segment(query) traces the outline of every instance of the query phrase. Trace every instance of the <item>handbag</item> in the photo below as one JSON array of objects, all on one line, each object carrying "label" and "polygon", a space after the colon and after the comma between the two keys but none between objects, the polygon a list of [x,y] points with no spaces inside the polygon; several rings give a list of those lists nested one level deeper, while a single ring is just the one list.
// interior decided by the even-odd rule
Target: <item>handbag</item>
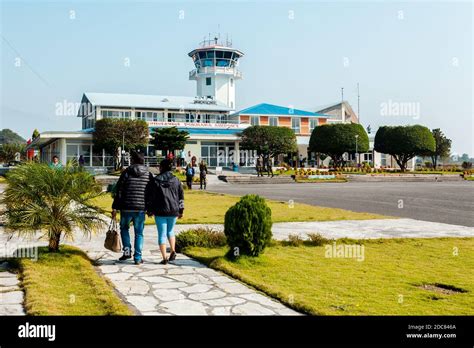
[{"label": "handbag", "polygon": [[111,223],[109,225],[108,230],[106,234],[106,238],[104,244],[105,248],[114,252],[120,252],[122,251],[122,247],[121,238],[119,233],[117,230],[117,222],[115,219],[111,219]]}]

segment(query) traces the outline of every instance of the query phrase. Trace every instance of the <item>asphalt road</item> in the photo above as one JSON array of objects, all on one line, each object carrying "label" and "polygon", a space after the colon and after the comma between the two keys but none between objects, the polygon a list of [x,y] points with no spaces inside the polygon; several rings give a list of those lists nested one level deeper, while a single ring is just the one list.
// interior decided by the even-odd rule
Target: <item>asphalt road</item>
[{"label": "asphalt road", "polygon": [[460,182],[417,182],[395,183],[376,182],[372,183],[351,182],[345,183],[318,183],[290,184],[240,185],[232,184],[209,187],[209,191],[241,195],[252,193],[258,194],[268,198],[284,201],[291,201],[321,206],[341,208],[359,212],[368,212],[400,217],[474,227],[474,182],[458,181]]}]

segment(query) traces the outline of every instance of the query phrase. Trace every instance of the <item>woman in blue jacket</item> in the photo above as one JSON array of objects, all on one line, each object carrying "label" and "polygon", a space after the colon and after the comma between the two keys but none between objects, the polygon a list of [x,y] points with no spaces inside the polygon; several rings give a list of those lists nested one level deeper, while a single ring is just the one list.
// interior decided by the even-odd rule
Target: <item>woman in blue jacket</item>
[{"label": "woman in blue jacket", "polygon": [[[176,259],[174,227],[177,220],[182,218],[184,210],[184,194],[181,182],[171,173],[172,163],[170,160],[166,159],[160,163],[160,174],[155,177],[147,198],[147,212],[149,216],[154,214],[158,233],[158,242],[163,259],[160,264],[165,264]],[[166,239],[168,239],[171,253],[167,259],[166,248]]]}]

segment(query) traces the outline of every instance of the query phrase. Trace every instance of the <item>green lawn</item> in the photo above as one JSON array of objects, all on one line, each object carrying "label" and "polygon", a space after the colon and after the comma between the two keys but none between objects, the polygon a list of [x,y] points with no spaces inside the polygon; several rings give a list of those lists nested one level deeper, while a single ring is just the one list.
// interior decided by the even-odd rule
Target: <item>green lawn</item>
[{"label": "green lawn", "polygon": [[[272,210],[272,222],[307,221],[353,220],[369,219],[388,218],[385,216],[367,213],[359,213],[341,209],[333,208],[320,207],[297,203],[282,202],[267,200],[269,205]],[[240,197],[223,194],[197,191],[185,191],[185,210],[184,217],[177,222],[181,224],[204,223],[223,223],[226,211],[240,199]],[[111,195],[107,194],[99,198],[97,202],[104,210],[111,211],[112,200]],[[155,220],[147,217],[146,224],[153,224]]]},{"label": "green lawn", "polygon": [[[247,283],[298,310],[315,315],[474,315],[474,278],[472,274],[474,267],[474,238],[437,238],[435,239],[391,239],[364,241],[365,260],[360,262],[354,259],[325,257],[325,246],[286,246],[278,243],[266,249],[264,253],[257,258],[242,257],[235,262],[223,258],[227,248],[213,248],[209,249],[193,247],[185,250],[186,254]],[[422,284],[437,284],[437,283],[464,289],[468,292],[449,294],[422,288]],[[458,250],[458,256],[453,255],[453,250]],[[344,241],[338,241],[339,246]]]},{"label": "green lawn", "polygon": [[132,311],[121,301],[114,291],[112,286],[103,278],[98,275],[85,253],[76,248],[68,246],[62,246],[59,253],[48,253],[46,248],[40,248],[40,253],[37,261],[26,259],[18,259],[15,263],[21,274],[22,284],[25,291],[25,307],[28,315],[133,315]]},{"label": "green lawn", "polygon": [[474,181],[474,177],[472,176],[464,178],[468,181]]}]

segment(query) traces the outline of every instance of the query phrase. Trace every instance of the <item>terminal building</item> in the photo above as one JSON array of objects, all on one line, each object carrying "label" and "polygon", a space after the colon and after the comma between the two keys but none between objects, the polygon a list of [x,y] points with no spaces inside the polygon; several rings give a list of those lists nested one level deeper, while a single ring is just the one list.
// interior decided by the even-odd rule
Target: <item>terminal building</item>
[{"label": "terminal building", "polygon": [[[53,156],[58,156],[62,163],[83,156],[86,167],[97,167],[104,168],[113,166],[113,155],[103,152],[95,152],[93,148],[93,132],[96,121],[103,118],[140,119],[148,122],[151,134],[154,128],[174,126],[190,134],[184,151],[207,162],[210,167],[229,167],[234,163],[244,166],[255,166],[254,157],[239,150],[240,132],[251,125],[272,125],[293,128],[297,137],[299,154],[307,158],[310,133],[315,126],[326,123],[332,116],[314,112],[264,103],[236,111],[236,82],[243,77],[238,67],[240,60],[245,54],[232,46],[230,42],[223,42],[217,38],[203,41],[199,47],[188,53],[194,64],[194,68],[189,72],[189,79],[196,82],[196,93],[195,97],[102,93],[91,93],[87,92],[83,94],[78,114],[82,122],[82,129],[78,131],[44,131],[28,147],[39,150],[41,161],[50,162]],[[159,150],[150,145],[145,149],[147,157],[155,158]]]}]

